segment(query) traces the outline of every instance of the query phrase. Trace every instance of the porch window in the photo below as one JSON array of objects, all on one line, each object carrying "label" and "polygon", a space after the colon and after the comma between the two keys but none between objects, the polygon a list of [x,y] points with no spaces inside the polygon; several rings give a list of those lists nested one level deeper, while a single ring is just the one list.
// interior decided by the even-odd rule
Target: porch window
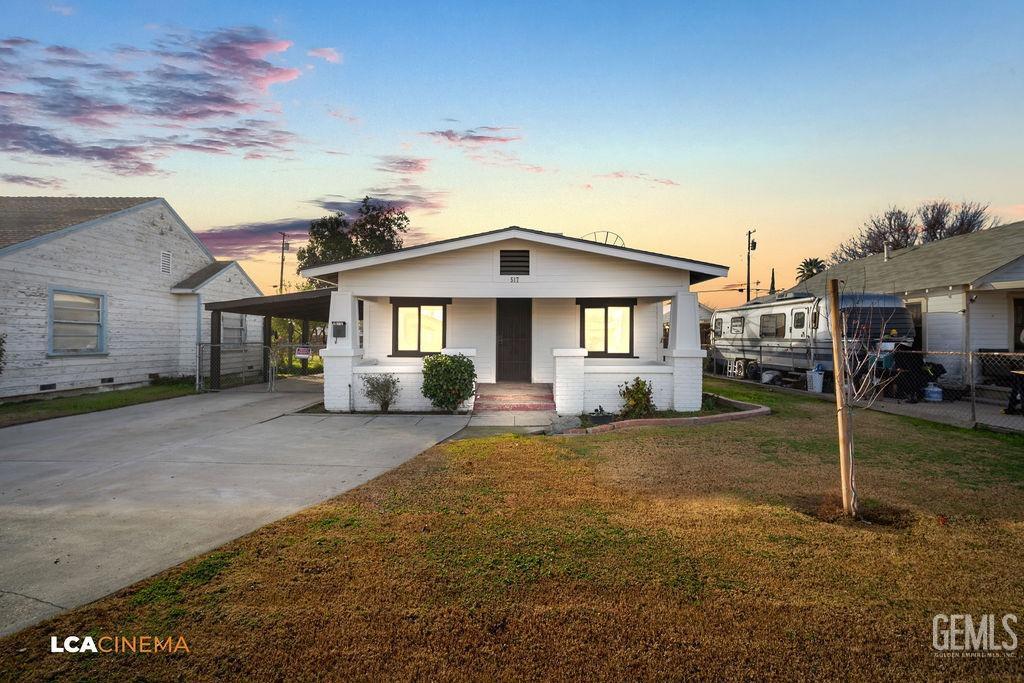
[{"label": "porch window", "polygon": [[392,304],[393,356],[420,356],[440,352],[444,347],[446,340],[446,305],[452,300],[448,299],[393,299]]},{"label": "porch window", "polygon": [[589,357],[633,357],[633,310],[636,304],[636,299],[582,300],[577,301],[581,308],[581,346],[587,350]]},{"label": "porch window", "polygon": [[53,290],[51,294],[50,305],[50,353],[57,355],[92,354],[105,352],[105,337],[106,299],[103,295],[78,292]]}]

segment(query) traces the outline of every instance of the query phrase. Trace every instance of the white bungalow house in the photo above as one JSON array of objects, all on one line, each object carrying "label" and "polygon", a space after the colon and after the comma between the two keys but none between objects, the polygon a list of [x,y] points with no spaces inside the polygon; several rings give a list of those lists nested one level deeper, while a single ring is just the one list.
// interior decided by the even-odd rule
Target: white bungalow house
[{"label": "white bungalow house", "polygon": [[[331,294],[328,342],[323,350],[326,409],[338,412],[373,408],[361,391],[361,378],[368,373],[394,373],[403,385],[398,411],[430,408],[421,392],[423,355],[434,353],[461,353],[474,359],[479,383],[529,383],[553,385],[554,406],[559,414],[573,414],[598,408],[614,410],[621,406],[617,385],[638,376],[652,382],[656,406],[681,410],[700,409],[702,387],[697,298],[689,286],[727,273],[727,267],[685,258],[593,242],[535,230],[511,227],[302,270],[301,275],[328,281],[337,288]],[[667,351],[663,350],[663,306],[670,301],[672,317]]]},{"label": "white bungalow house", "polygon": [[[209,340],[209,316],[202,303],[261,294],[259,289],[235,261],[218,261],[164,199],[149,197],[0,197],[0,334],[4,335],[6,362],[0,370],[0,398],[124,387],[146,383],[157,377],[194,374],[197,342]],[[261,341],[262,319],[226,314],[221,338],[239,347],[246,339]]]}]

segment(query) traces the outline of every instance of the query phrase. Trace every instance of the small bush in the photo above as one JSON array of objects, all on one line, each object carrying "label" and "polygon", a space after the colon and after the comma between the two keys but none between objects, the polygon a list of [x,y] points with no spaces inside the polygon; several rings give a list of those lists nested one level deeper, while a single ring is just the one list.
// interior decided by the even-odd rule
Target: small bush
[{"label": "small bush", "polygon": [[625,400],[620,414],[623,419],[639,419],[651,417],[656,409],[653,399],[653,389],[652,385],[639,377],[635,377],[633,381],[622,384],[619,388],[619,394]]},{"label": "small bush", "polygon": [[423,381],[422,394],[429,399],[434,407],[449,412],[455,412],[459,406],[473,395],[476,376],[474,364],[469,358],[461,354],[451,355],[438,354],[425,357],[423,365]]},{"label": "small bush", "polygon": [[382,413],[387,413],[389,409],[397,400],[401,392],[400,381],[395,375],[388,373],[386,374],[379,374],[363,375],[362,379],[364,396],[377,405]]}]

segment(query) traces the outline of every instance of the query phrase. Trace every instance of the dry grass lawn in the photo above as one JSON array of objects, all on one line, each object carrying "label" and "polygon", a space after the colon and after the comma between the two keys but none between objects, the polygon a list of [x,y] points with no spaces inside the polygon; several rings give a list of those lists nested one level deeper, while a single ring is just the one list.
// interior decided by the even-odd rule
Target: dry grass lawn
[{"label": "dry grass lawn", "polygon": [[[254,532],[206,556],[0,642],[0,669],[15,678],[168,679],[579,678],[763,679],[840,678],[909,680],[1024,676],[1024,652],[1014,658],[940,659],[930,650],[933,613],[1020,613],[1024,630],[1024,439],[942,427],[877,413],[857,413],[857,483],[871,523],[836,518],[837,469],[832,407],[826,403],[713,380],[708,387],[725,395],[770,404],[775,416],[692,428],[627,431],[587,437],[500,437],[444,443],[359,489]],[[50,634],[185,634],[190,654],[72,656],[47,654]]]}]

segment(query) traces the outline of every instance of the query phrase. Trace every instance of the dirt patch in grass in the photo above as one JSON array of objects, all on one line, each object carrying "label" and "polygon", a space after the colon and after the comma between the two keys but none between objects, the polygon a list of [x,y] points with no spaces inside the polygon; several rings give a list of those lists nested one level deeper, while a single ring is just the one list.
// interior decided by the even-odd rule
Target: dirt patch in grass
[{"label": "dirt patch in grass", "polygon": [[[609,679],[847,678],[921,680],[1021,676],[1023,659],[945,659],[932,656],[931,616],[936,613],[1019,613],[1024,599],[1019,563],[1024,553],[1024,520],[1019,441],[963,430],[936,432],[893,415],[858,416],[857,483],[870,524],[836,519],[837,459],[829,404],[740,387],[732,397],[772,405],[773,416],[694,429],[664,428],[581,437],[493,437],[444,443],[352,492],[265,527],[200,559],[0,642],[0,668],[13,678],[184,679],[602,678]],[[64,656],[47,653],[49,633],[184,633],[192,653],[170,657]],[[734,386],[722,381],[712,389],[729,395]]]}]

